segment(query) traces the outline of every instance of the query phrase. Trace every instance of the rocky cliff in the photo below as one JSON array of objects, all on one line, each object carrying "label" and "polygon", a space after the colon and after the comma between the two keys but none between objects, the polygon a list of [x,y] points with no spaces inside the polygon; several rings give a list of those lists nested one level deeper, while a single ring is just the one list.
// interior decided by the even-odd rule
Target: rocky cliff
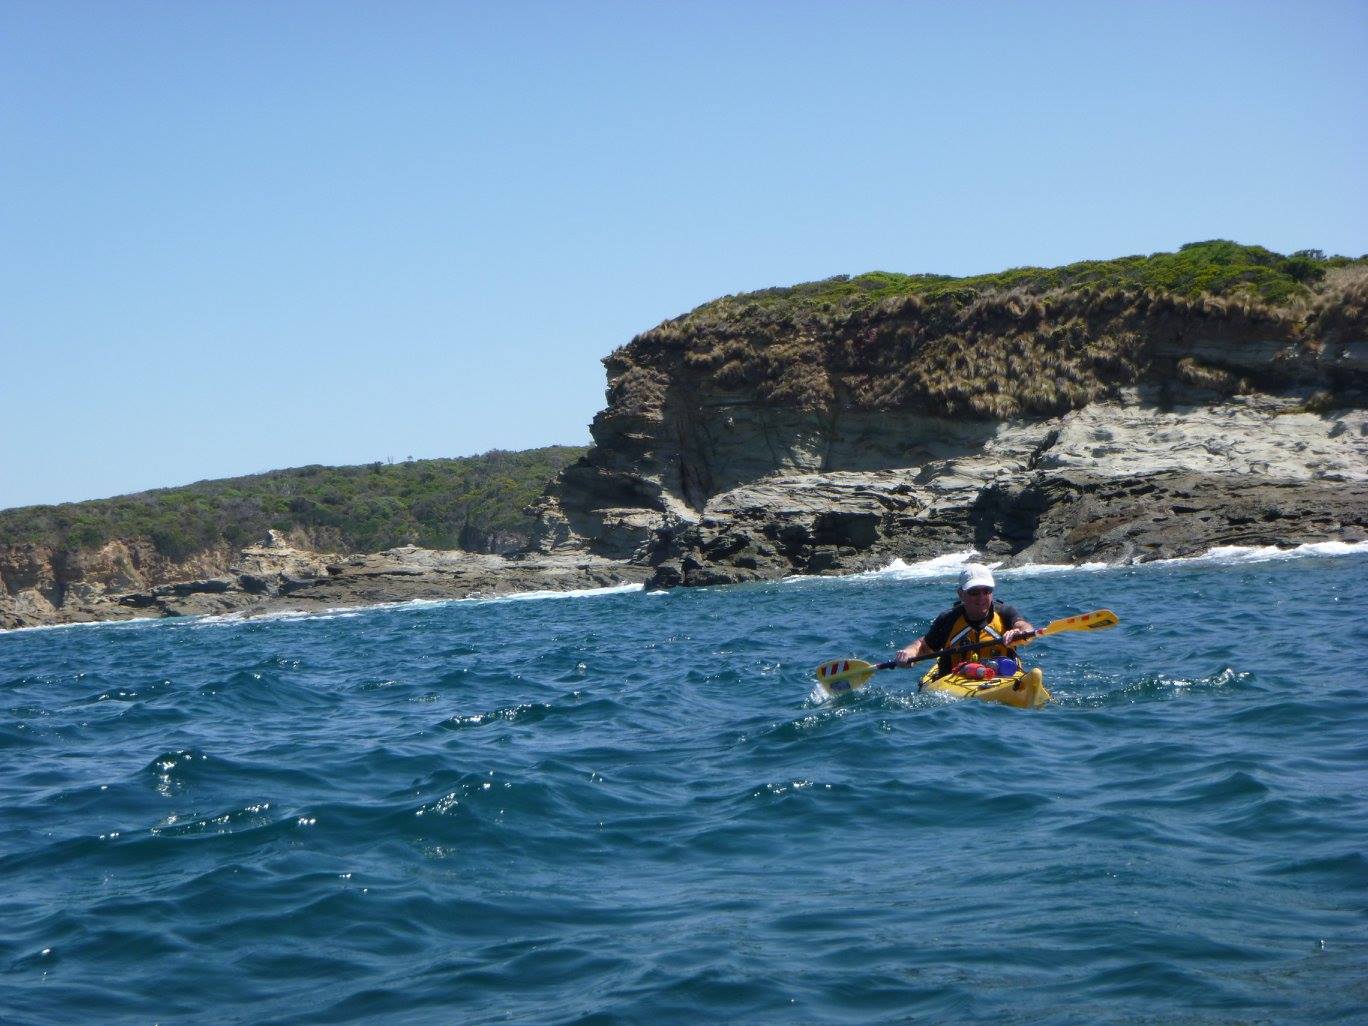
[{"label": "rocky cliff", "polygon": [[1167,254],[967,279],[877,274],[724,298],[649,330],[607,357],[608,404],[592,421],[593,447],[559,475],[536,506],[531,545],[513,556],[399,546],[380,552],[329,551],[329,538],[273,536],[261,545],[208,547],[175,563],[139,537],[83,548],[0,544],[0,627],[123,617],[288,609],[584,587],[643,580],[651,587],[706,585],[806,574],[844,573],[970,549],[1009,563],[1129,562],[1199,553],[1217,545],[1368,539],[1368,262],[1209,243]]},{"label": "rocky cliff", "polygon": [[545,552],[577,548],[651,567],[650,586],[717,584],[799,573],[842,573],[969,548],[1008,562],[1133,561],[1197,553],[1218,544],[1277,544],[1368,537],[1368,286],[1357,264],[1278,304],[1242,292],[1224,297],[1130,288],[951,289],[867,300],[846,291],[836,303],[791,289],[718,301],[640,335],[607,359],[609,405],[594,420],[591,452],[565,471],[544,501],[534,545]]}]

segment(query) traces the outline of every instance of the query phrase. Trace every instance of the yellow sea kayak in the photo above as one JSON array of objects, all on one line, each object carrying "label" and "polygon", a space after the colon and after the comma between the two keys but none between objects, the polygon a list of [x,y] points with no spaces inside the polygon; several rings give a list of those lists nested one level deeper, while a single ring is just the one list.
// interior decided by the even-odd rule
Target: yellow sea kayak
[{"label": "yellow sea kayak", "polygon": [[1043,684],[1043,672],[1038,668],[1022,669],[1010,676],[984,680],[971,679],[952,673],[937,678],[938,668],[934,666],[922,679],[920,690],[947,694],[954,697],[996,702],[1019,708],[1038,708],[1050,700],[1050,694]]}]

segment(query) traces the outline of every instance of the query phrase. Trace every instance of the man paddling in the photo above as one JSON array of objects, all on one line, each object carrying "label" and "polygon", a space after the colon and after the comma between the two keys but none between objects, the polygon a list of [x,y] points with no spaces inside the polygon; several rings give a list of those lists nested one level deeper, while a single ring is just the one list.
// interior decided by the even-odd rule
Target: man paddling
[{"label": "man paddling", "polygon": [[899,666],[908,666],[918,658],[943,649],[984,643],[979,648],[940,658],[938,668],[941,676],[960,663],[1013,655],[1009,647],[1016,642],[1033,636],[1036,632],[1015,607],[993,598],[995,583],[992,572],[981,564],[968,564],[960,574],[958,592],[959,601],[950,609],[937,617],[925,635],[897,652],[895,660]]}]

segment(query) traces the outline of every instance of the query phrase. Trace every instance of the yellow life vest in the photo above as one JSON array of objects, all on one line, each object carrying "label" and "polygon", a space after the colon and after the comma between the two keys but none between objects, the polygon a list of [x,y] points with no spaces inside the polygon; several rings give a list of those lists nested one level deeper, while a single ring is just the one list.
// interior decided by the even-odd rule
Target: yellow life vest
[{"label": "yellow life vest", "polygon": [[947,649],[968,645],[982,645],[965,652],[943,657],[939,660],[941,673],[946,673],[956,665],[965,662],[974,662],[1013,655],[1012,651],[1001,640],[1008,627],[995,603],[991,608],[991,615],[981,626],[975,627],[969,623],[962,609],[950,629],[949,636],[943,647]]}]

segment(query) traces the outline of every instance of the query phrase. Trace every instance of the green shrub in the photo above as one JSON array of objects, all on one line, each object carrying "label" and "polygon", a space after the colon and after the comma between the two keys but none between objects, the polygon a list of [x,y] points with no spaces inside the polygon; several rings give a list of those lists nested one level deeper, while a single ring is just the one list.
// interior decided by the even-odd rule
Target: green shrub
[{"label": "green shrub", "polygon": [[1249,246],[1226,240],[1210,240],[1183,245],[1175,252],[1083,261],[1057,268],[1024,267],[960,278],[945,275],[872,272],[854,277],[838,276],[820,281],[726,297],[707,303],[668,323],[686,331],[725,321],[751,324],[762,315],[772,321],[862,309],[900,298],[915,297],[966,304],[986,294],[1014,290],[1034,295],[1060,289],[1100,292],[1107,289],[1166,291],[1186,297],[1247,292],[1268,303],[1282,303],[1307,292],[1307,286],[1321,279],[1327,269],[1357,262],[1341,256],[1327,257],[1318,250],[1302,250],[1287,257],[1259,246]]},{"label": "green shrub", "polygon": [[472,536],[502,535],[516,540],[528,538],[533,520],[525,511],[559,471],[585,453],[585,448],[557,446],[519,452],[496,451],[473,457],[342,467],[311,466],[80,503],[0,510],[0,544],[35,543],[63,549],[93,549],[112,539],[149,538],[160,553],[178,560],[221,544],[239,548],[262,541],[269,530],[323,532],[351,551],[375,551],[411,542],[440,547],[454,544],[468,524]]}]

